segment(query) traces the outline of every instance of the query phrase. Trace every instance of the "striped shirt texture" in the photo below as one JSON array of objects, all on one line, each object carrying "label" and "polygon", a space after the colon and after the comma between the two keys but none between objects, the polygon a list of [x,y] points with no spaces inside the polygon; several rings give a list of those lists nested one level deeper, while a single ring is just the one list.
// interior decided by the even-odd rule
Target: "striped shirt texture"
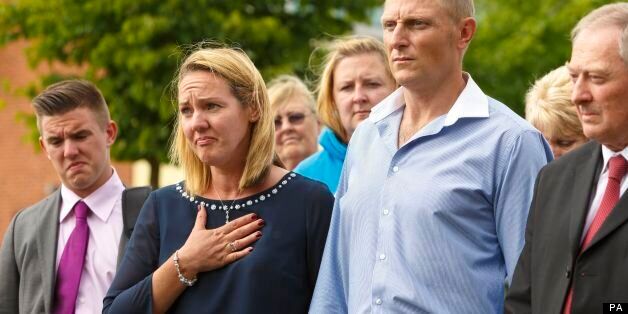
[{"label": "striped shirt texture", "polygon": [[378,104],[369,118],[359,125],[351,140],[340,181],[323,259],[309,313],[503,313],[504,283],[512,278],[516,263],[524,243],[524,232],[536,176],[541,167],[552,159],[551,150],[539,132],[504,105],[484,94],[469,75],[465,73],[466,86],[448,113],[433,120],[399,149],[396,142],[404,107],[403,86]]}]

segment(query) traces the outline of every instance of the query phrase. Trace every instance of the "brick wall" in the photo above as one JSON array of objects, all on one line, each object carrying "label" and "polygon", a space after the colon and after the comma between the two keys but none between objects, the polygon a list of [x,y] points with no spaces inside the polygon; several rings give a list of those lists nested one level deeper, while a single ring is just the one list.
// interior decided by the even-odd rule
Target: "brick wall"
[{"label": "brick wall", "polygon": [[[2,238],[11,219],[17,211],[40,200],[50,192],[54,187],[59,185],[58,177],[45,155],[24,139],[28,129],[23,123],[16,120],[16,113],[21,112],[33,113],[28,99],[14,92],[16,88],[23,87],[36,80],[39,74],[52,70],[67,72],[73,70],[56,65],[40,67],[34,70],[29,68],[23,52],[27,44],[23,42],[19,42],[0,48],[0,81],[9,81],[11,90],[7,92],[0,89],[0,97],[5,103],[5,107],[0,109],[0,238]],[[124,183],[128,185],[132,184],[132,171],[130,163],[116,163],[115,166]]]}]

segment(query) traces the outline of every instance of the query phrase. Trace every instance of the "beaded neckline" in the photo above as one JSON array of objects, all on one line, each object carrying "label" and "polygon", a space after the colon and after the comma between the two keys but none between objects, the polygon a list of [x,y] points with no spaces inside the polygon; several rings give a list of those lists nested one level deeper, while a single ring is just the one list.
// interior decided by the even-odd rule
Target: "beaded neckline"
[{"label": "beaded neckline", "polygon": [[297,175],[291,171],[283,177],[278,184],[254,196],[247,197],[240,201],[236,200],[232,205],[219,205],[219,201],[215,199],[215,202],[203,200],[199,200],[199,197],[193,195],[189,195],[182,186],[182,182],[176,183],[176,189],[184,199],[186,199],[190,202],[197,205],[202,205],[211,210],[221,210],[225,211],[236,210],[254,205],[269,199],[278,194],[280,190],[288,184]]}]

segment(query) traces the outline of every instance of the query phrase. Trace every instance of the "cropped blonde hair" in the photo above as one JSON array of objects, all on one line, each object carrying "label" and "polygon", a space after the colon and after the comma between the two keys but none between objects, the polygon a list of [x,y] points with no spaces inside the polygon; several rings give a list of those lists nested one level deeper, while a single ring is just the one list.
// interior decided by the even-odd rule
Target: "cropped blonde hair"
[{"label": "cropped blonde hair", "polygon": [[268,87],[268,91],[272,113],[275,112],[288,101],[297,97],[306,102],[302,103],[313,113],[316,113],[314,97],[306,85],[298,77],[291,75],[280,75],[269,82]]},{"label": "cropped blonde hair", "polygon": [[459,21],[464,18],[470,17],[474,17],[475,13],[474,3],[473,0],[440,0],[441,4],[449,11],[451,16],[455,21]]},{"label": "cropped blonde hair", "polygon": [[317,107],[319,116],[322,122],[334,132],[343,141],[348,142],[348,135],[342,124],[338,109],[333,98],[333,79],[335,68],[342,59],[358,55],[367,54],[374,54],[380,57],[385,67],[387,76],[394,82],[395,80],[393,76],[389,65],[385,48],[382,42],[372,37],[366,36],[351,36],[333,40],[322,48],[327,52],[324,58],[322,70],[319,78],[316,90],[317,94]]},{"label": "cropped blonde hair", "polygon": [[[235,48],[201,48],[188,56],[180,67],[173,86],[177,86],[182,78],[189,73],[199,71],[206,71],[214,74],[224,79],[229,85],[233,94],[243,107],[250,106],[257,111],[259,116],[258,120],[252,123],[250,145],[247,153],[243,175],[239,183],[239,188],[243,189],[251,186],[259,182],[269,170],[273,160],[274,142],[274,131],[273,118],[270,112],[269,100],[263,78],[250,59],[242,50]],[[186,182],[186,189],[189,193],[197,195],[206,191],[211,183],[211,169],[199,159],[191,148],[184,135],[180,121],[182,115],[178,113],[170,153],[172,160],[183,168]]]},{"label": "cropped blonde hair", "polygon": [[525,111],[527,120],[537,128],[542,130],[552,136],[565,137],[579,136],[584,137],[582,127],[578,117],[575,105],[571,102],[571,96],[573,85],[569,72],[565,66],[561,66],[537,80],[527,93]]},{"label": "cropped blonde hair", "polygon": [[457,22],[464,18],[469,17],[474,17],[475,13],[474,0],[439,0],[441,6],[449,11],[449,14],[452,19]]}]

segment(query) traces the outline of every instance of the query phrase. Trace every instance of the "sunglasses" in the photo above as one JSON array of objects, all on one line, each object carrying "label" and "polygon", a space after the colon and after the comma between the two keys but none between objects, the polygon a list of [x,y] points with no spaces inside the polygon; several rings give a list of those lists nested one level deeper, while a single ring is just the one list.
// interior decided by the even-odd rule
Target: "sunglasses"
[{"label": "sunglasses", "polygon": [[[304,120],[307,115],[304,113],[294,112],[296,113],[290,113],[285,116],[290,124],[293,125],[298,125],[302,124]],[[275,129],[276,130],[282,129],[284,117],[280,116],[276,116],[274,121]]]}]

